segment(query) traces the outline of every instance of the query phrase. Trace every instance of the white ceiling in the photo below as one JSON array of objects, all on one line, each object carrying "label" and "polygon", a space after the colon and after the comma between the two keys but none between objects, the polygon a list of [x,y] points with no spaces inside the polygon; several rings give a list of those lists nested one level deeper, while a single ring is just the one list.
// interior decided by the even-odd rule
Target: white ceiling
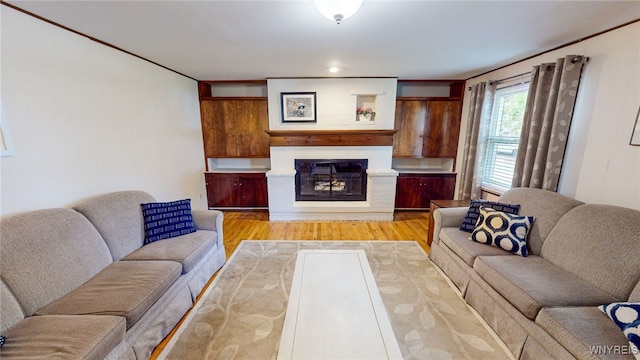
[{"label": "white ceiling", "polygon": [[[311,0],[265,1],[54,1],[7,0],[13,5],[199,80],[230,80],[263,79],[269,77],[398,77],[402,79],[465,79],[640,18],[640,0],[626,1],[437,1],[365,0],[357,14],[338,25],[321,16]],[[329,74],[328,67],[338,65],[342,70],[335,75]]]}]

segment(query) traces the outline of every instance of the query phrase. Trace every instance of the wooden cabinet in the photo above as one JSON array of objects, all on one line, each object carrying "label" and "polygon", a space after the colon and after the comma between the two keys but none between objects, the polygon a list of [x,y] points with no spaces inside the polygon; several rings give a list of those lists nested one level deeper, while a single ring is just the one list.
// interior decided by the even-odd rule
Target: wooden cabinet
[{"label": "wooden cabinet", "polygon": [[209,208],[232,207],[267,207],[268,203],[266,175],[263,173],[205,173],[206,187]]},{"label": "wooden cabinet", "polygon": [[412,99],[396,99],[395,127],[398,131],[394,137],[393,157],[431,158],[456,158],[461,117],[461,100],[434,100]]},{"label": "wooden cabinet", "polygon": [[426,112],[426,102],[418,100],[396,100],[396,108],[394,128],[398,130],[394,136],[393,143],[393,157],[422,157],[425,128]]},{"label": "wooden cabinet", "polygon": [[268,128],[268,109],[266,97],[226,98],[207,97],[200,100],[205,158],[269,158],[269,137],[265,132]]},{"label": "wooden cabinet", "polygon": [[396,200],[395,207],[412,209],[429,208],[431,200],[440,199],[453,199],[455,188],[456,174],[429,174],[407,173],[402,173],[397,177]]},{"label": "wooden cabinet", "polygon": [[461,101],[456,101],[444,100],[442,101],[427,101],[422,153],[423,157],[442,158],[455,158],[457,154],[458,140],[460,131],[461,113],[462,105]]}]

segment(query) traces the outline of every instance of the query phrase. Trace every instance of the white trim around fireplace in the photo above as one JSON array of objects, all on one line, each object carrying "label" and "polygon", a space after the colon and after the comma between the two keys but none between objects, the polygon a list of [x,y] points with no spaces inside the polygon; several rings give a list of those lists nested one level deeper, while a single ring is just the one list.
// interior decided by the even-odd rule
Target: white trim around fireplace
[{"label": "white trim around fireplace", "polygon": [[[269,215],[271,221],[393,221],[395,202],[396,183],[398,172],[391,168],[391,156],[392,148],[388,146],[360,146],[356,147],[344,146],[313,147],[271,147],[272,169],[267,174],[269,201]],[[295,158],[305,158],[312,159],[319,158],[338,159],[361,158],[369,160],[369,167],[367,171],[367,201],[329,201],[325,202],[311,201],[295,201],[295,175],[294,162]]]}]

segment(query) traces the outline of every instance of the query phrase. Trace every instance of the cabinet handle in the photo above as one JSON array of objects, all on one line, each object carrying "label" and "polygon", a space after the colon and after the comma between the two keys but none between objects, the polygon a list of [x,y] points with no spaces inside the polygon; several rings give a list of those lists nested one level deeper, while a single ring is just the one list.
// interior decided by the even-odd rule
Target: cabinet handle
[{"label": "cabinet handle", "polygon": [[237,181],[235,184],[234,182],[234,186],[238,186],[238,185]]},{"label": "cabinet handle", "polygon": [[242,183],[239,183],[239,186],[242,186]]}]

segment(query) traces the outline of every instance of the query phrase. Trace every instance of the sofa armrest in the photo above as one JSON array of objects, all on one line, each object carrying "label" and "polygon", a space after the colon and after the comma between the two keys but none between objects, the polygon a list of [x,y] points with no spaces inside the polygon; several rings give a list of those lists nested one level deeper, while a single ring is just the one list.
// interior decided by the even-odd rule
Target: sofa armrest
[{"label": "sofa armrest", "polygon": [[468,211],[469,207],[452,207],[450,208],[439,208],[435,209],[433,214],[434,224],[432,246],[439,243],[439,236],[440,232],[443,227],[454,227],[459,228],[465,216]]},{"label": "sofa armrest", "polygon": [[222,246],[223,236],[223,222],[224,216],[222,212],[217,210],[192,210],[192,214],[193,220],[195,225],[198,230],[205,230],[216,231],[218,236],[218,244]]}]

